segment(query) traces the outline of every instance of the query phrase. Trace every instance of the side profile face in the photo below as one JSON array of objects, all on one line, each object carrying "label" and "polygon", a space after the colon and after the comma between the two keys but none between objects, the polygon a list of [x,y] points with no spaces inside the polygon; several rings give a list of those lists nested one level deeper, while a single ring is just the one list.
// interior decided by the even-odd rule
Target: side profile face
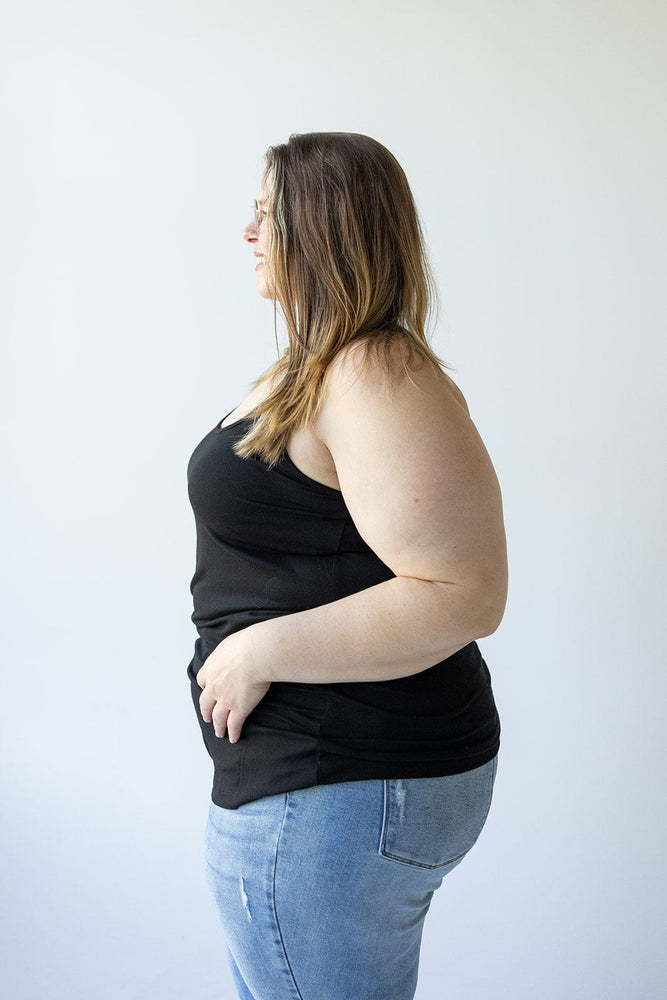
[{"label": "side profile face", "polygon": [[267,209],[270,192],[269,178],[264,178],[257,195],[257,201],[260,212],[260,223],[258,229],[254,215],[243,230],[243,239],[251,246],[256,262],[255,270],[257,274],[257,281],[256,288],[259,295],[264,298],[270,299],[274,297],[271,290],[270,273],[270,262],[268,258],[269,244],[269,229],[267,215],[261,216],[261,209]]}]

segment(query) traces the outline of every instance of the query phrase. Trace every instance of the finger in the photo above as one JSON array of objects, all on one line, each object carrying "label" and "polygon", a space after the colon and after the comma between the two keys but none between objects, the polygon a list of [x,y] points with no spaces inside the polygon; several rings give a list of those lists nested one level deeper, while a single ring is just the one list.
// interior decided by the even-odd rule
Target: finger
[{"label": "finger", "polygon": [[247,717],[235,711],[233,711],[228,714],[227,723],[227,730],[230,743],[235,743],[239,740],[242,730],[243,725]]},{"label": "finger", "polygon": [[212,720],[214,727],[216,737],[220,738],[224,737],[227,730],[228,717],[230,713],[229,709],[224,708],[218,701],[212,713]]},{"label": "finger", "polygon": [[207,692],[205,688],[199,698],[199,704],[202,717],[206,723],[210,723],[212,720],[212,713],[216,705],[216,700],[212,693]]},{"label": "finger", "polygon": [[199,686],[203,689],[206,684],[205,674],[204,672],[205,668],[202,666],[196,675],[196,680]]}]

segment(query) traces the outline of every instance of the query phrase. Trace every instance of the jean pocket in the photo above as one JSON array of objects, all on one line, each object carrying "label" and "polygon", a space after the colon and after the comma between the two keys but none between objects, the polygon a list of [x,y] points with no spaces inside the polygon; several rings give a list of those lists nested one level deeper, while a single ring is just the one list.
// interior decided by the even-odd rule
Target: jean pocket
[{"label": "jean pocket", "polygon": [[386,858],[406,864],[428,869],[435,869],[458,864],[475,843],[484,825],[489,811],[496,771],[497,757],[485,765],[460,774],[431,778],[388,779],[384,781],[384,814],[380,848],[380,854]]}]

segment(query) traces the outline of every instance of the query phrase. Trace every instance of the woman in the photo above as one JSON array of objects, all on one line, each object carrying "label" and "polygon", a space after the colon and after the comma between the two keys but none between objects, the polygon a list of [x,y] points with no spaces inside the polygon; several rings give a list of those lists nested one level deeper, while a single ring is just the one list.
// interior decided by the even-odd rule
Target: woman
[{"label": "woman", "polygon": [[188,466],[189,491],[197,527],[197,562],[192,588],[199,638],[188,670],[202,731],[215,768],[207,837],[208,874],[225,933],[233,973],[241,1000],[409,1000],[415,993],[422,926],[434,890],[476,841],[490,807],[500,727],[487,669],[474,640],[497,629],[506,600],[506,558],[500,494],[493,468],[459,391],[443,371],[424,336],[432,289],[415,205],[403,171],[387,149],[365,135],[313,132],[268,149],[264,179],[244,237],[257,259],[257,291],[281,307],[288,331],[288,349],[239,406],[200,442]]}]

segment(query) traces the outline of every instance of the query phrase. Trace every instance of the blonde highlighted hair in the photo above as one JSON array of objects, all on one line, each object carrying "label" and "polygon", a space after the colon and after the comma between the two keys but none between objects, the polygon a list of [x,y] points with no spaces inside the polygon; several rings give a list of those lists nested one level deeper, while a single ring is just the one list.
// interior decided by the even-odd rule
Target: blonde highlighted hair
[{"label": "blonde highlighted hair", "polygon": [[250,414],[254,419],[250,429],[235,447],[239,456],[257,456],[272,465],[280,459],[292,430],[308,424],[316,413],[326,372],[339,352],[356,341],[374,353],[389,376],[408,372],[415,361],[442,364],[427,343],[427,324],[437,310],[437,294],[426,254],[421,226],[407,179],[395,157],[378,142],[362,134],[325,132],[292,135],[288,142],[267,149],[265,178],[270,181],[268,215],[262,224],[269,227],[267,281],[285,319],[289,344],[282,356],[260,380],[269,379],[273,390]]}]

